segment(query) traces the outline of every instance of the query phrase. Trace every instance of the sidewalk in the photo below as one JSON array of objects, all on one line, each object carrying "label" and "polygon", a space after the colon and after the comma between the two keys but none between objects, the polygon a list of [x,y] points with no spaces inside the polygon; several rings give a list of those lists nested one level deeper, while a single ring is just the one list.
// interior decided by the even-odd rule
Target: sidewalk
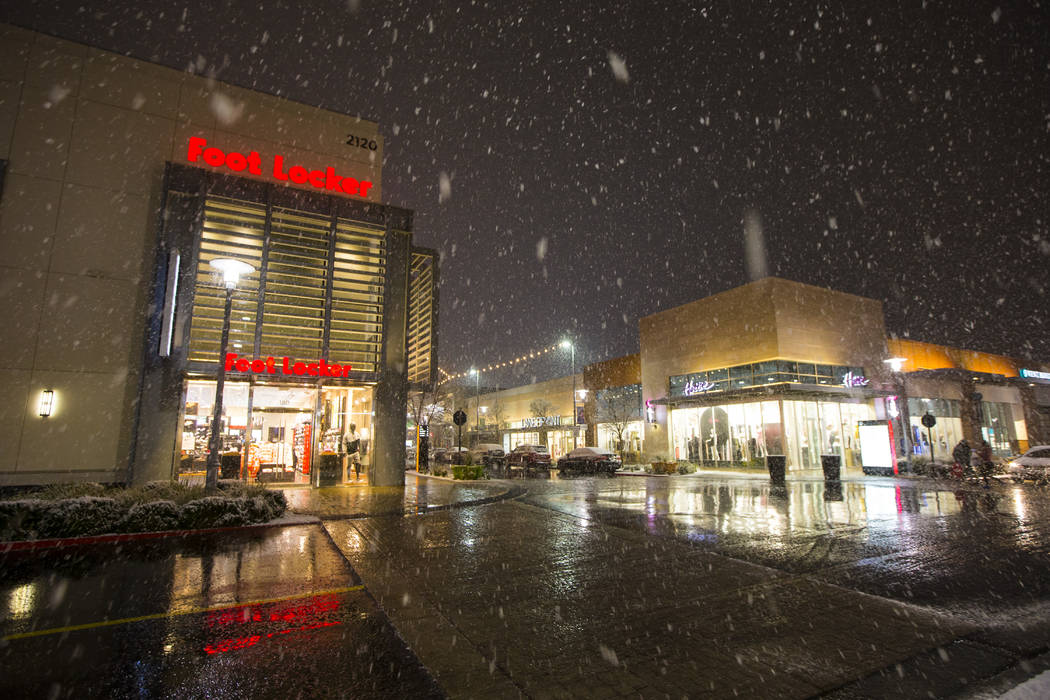
[{"label": "sidewalk", "polygon": [[482,504],[516,496],[524,492],[524,488],[501,481],[479,481],[457,482],[426,476],[414,472],[406,472],[404,487],[372,487],[365,485],[348,485],[318,488],[304,487],[282,488],[292,513],[317,516],[327,519],[349,519],[390,515],[409,515]]}]

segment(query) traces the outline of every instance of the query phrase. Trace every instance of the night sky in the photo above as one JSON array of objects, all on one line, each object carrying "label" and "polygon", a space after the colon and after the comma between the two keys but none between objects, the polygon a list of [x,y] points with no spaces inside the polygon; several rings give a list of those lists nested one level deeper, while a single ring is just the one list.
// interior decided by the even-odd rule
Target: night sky
[{"label": "night sky", "polygon": [[[639,317],[748,282],[744,221],[764,232],[767,273],[883,300],[890,334],[1050,361],[1047,294],[1050,278],[1048,159],[1050,152],[1050,14],[1043,3],[919,2],[665,2],[341,2],[220,3],[42,1],[0,8],[2,20],[182,69],[189,67],[229,82],[378,121],[385,140],[384,201],[416,210],[416,242],[442,251],[440,365],[451,372],[498,362],[571,336],[578,342],[578,364],[637,351]],[[485,383],[509,385],[569,372],[566,353],[559,360],[529,363],[518,376],[494,376]]]}]

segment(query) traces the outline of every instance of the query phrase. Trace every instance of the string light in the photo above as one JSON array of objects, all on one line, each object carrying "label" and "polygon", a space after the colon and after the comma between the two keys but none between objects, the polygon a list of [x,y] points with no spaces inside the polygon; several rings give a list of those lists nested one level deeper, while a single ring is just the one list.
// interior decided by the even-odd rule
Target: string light
[{"label": "string light", "polygon": [[[535,359],[552,352],[559,350],[560,346],[556,344],[537,350],[533,350],[514,359],[501,362],[497,362],[478,369],[479,373],[516,365],[531,359]],[[470,371],[461,372],[456,374],[452,374],[439,367],[438,369],[444,376],[438,383],[442,383],[465,377],[471,375]]]}]

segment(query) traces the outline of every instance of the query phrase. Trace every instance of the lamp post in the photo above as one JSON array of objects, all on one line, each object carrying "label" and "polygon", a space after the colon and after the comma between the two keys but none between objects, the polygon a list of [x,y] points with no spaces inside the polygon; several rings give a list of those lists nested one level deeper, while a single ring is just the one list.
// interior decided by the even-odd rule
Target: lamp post
[{"label": "lamp post", "polygon": [[240,260],[231,258],[215,258],[209,265],[222,273],[226,294],[220,345],[219,368],[217,379],[210,439],[209,454],[206,469],[206,489],[210,491],[216,489],[221,462],[220,453],[222,444],[221,435],[221,423],[225,377],[225,359],[229,337],[233,292],[240,277],[254,272],[254,267]]},{"label": "lamp post", "polygon": [[475,404],[476,414],[475,437],[475,444],[478,444],[480,437],[480,420],[479,416],[480,396],[480,372],[475,368],[471,368],[469,373],[475,376],[476,389]]},{"label": "lamp post", "polygon": [[571,354],[572,391],[572,415],[571,419],[573,443],[573,449],[577,448],[577,432],[576,425],[577,421],[576,402],[575,358],[575,351],[574,344],[568,340],[563,340],[559,345],[564,349],[569,349]]}]

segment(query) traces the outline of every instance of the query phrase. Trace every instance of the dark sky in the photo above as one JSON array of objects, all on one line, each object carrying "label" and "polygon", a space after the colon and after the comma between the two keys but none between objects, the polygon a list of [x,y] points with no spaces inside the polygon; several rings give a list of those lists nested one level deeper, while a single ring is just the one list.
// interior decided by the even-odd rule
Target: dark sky
[{"label": "dark sky", "polygon": [[[45,1],[3,4],[0,19],[179,68],[195,63],[222,80],[379,121],[385,139],[384,200],[416,210],[417,242],[442,251],[441,367],[453,371],[504,360],[572,335],[580,363],[637,351],[639,317],[745,283],[744,217],[749,210],[761,216],[770,274],[883,300],[889,333],[976,349],[1050,359],[1047,293],[1050,277],[1048,158],[1050,151],[1050,14],[1043,3],[883,2],[682,2],[382,2],[178,3]],[[568,372],[567,361],[530,363],[521,377],[493,377],[503,385]],[[439,201],[442,173],[451,180],[450,196]]]}]

